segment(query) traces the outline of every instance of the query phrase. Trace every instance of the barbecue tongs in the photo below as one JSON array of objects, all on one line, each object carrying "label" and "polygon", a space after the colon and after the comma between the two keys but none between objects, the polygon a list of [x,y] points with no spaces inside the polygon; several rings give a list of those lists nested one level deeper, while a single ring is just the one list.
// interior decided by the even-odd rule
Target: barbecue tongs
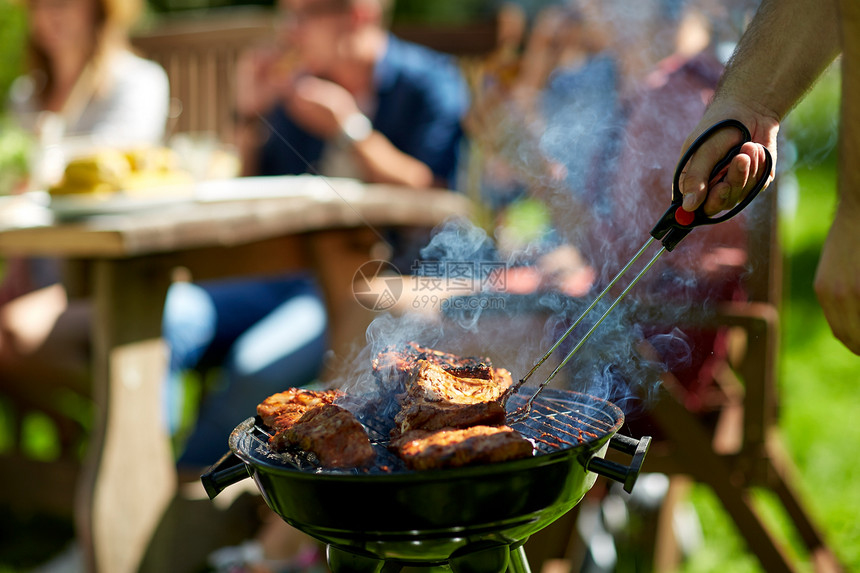
[{"label": "barbecue tongs", "polygon": [[746,207],[768,183],[773,164],[769,151],[765,147],[766,167],[764,174],[745,198],[731,210],[713,217],[706,216],[702,206],[692,213],[681,208],[683,197],[680,191],[679,180],[683,169],[702,144],[720,130],[729,127],[737,128],[742,134],[743,140],[729,151],[714,167],[709,178],[712,185],[725,176],[725,170],[733,158],[739,154],[743,144],[752,140],[750,132],[742,122],[730,119],[716,123],[699,136],[680,159],[674,174],[671,205],[651,231],[648,239],[637,252],[577,319],[520,381],[506,392],[505,401],[525,383],[585,318],[643,254],[656,239],[663,244],[659,250],[583,336],[561,362],[538,387],[525,404],[508,416],[511,423],[523,420],[529,415],[532,404],[539,394],[580,349],[587,340],[632,288],[665,251],[671,251],[694,228],[701,225],[712,225],[730,219]]}]

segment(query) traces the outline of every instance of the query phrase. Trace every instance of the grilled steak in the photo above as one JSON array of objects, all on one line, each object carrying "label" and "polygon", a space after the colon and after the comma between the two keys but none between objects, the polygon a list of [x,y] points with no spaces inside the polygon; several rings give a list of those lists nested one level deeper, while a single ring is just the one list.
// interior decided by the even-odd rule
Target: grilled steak
[{"label": "grilled steak", "polygon": [[291,446],[315,455],[323,467],[332,468],[358,467],[367,465],[373,461],[375,454],[364,429],[351,412],[333,403],[346,395],[339,390],[317,391],[296,388],[292,388],[267,398],[257,406],[257,412],[264,424],[272,430],[273,434],[268,443],[273,450],[281,451]]},{"label": "grilled steak", "polygon": [[293,446],[303,451],[315,454],[322,466],[328,468],[350,468],[366,466],[374,462],[375,454],[365,430],[351,412],[334,404],[322,404],[313,407],[303,414],[295,423],[278,431],[270,440],[270,446],[277,451]]},{"label": "grilled steak", "polygon": [[[506,411],[501,399],[512,383],[511,373],[503,368],[494,368],[487,358],[462,357],[411,343],[385,348],[372,362],[373,373],[383,386],[383,399],[373,399],[381,403],[399,407],[394,419],[391,448],[413,469],[453,467],[474,463],[508,460],[531,455],[533,444],[505,425]],[[365,429],[350,411],[334,403],[348,396],[337,389],[322,392],[293,388],[271,396],[258,405],[256,412],[273,433],[268,443],[274,451],[295,448],[315,455],[324,468],[362,467],[372,463],[376,456]],[[387,410],[374,403],[371,407]]]},{"label": "grilled steak", "polygon": [[492,369],[490,378],[474,378],[457,376],[435,363],[418,359],[411,377],[406,384],[406,393],[400,397],[401,409],[395,417],[395,427],[392,433],[393,438],[415,429],[434,430],[447,427],[465,427],[477,425],[497,425],[505,423],[505,409],[498,399],[511,384],[512,380],[510,373],[503,369]]},{"label": "grilled steak", "polygon": [[444,428],[462,428],[477,425],[499,425],[505,422],[505,410],[498,402],[488,402],[472,404],[435,404],[424,402],[404,406],[395,417],[395,426],[391,433],[391,438],[396,439],[404,433],[418,429],[432,431]]},{"label": "grilled steak", "polygon": [[473,464],[505,461],[531,456],[533,452],[533,444],[509,426],[488,426],[480,425],[462,429],[449,428],[433,432],[422,430],[415,430],[407,433],[390,444],[392,448],[410,469],[419,470],[451,468]]},{"label": "grilled steak", "polygon": [[345,395],[339,390],[318,391],[296,388],[291,388],[285,391],[270,396],[257,406],[257,413],[265,425],[273,429],[279,429],[287,426],[295,422],[306,412],[313,407],[325,404],[331,404]]},{"label": "grilled steak", "polygon": [[488,358],[482,357],[464,357],[421,346],[414,342],[409,342],[401,345],[394,345],[386,347],[372,361],[372,370],[377,379],[387,381],[393,385],[403,384],[408,381],[419,361],[426,361],[436,365],[457,376],[472,378],[490,379],[493,374],[492,364]]},{"label": "grilled steak", "polygon": [[419,360],[416,366],[406,388],[408,398],[413,401],[421,400],[435,402],[442,401],[461,404],[471,404],[497,400],[511,384],[512,380],[510,373],[503,369],[495,369],[489,377],[471,377],[449,371],[429,361]]}]

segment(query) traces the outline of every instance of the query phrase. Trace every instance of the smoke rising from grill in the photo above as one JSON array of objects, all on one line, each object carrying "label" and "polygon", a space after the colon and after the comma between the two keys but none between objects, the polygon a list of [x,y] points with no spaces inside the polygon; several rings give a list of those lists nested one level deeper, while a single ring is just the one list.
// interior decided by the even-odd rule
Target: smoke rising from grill
[{"label": "smoke rising from grill", "polygon": [[[654,67],[655,62],[683,44],[673,44],[688,14],[680,9],[685,3],[654,2],[585,2],[574,19],[589,30],[580,59],[560,60],[533,103],[540,113],[519,113],[503,106],[503,120],[495,124],[497,144],[489,149],[514,172],[512,189],[519,185],[544,204],[552,222],[552,233],[511,248],[499,230],[492,235],[462,219],[439,227],[412,269],[400,269],[413,279],[405,297],[437,280],[444,287],[467,284],[473,294],[445,297],[440,289],[437,312],[380,313],[367,330],[367,344],[353,363],[350,387],[373,393],[376,384],[368,370],[369,361],[387,345],[411,341],[461,355],[489,356],[495,365],[509,369],[517,380],[525,374],[648,238],[650,229],[669,205],[673,172],[684,138],[699,120],[722,70],[709,47]],[[738,285],[756,262],[745,260],[747,231],[763,223],[757,202],[727,223],[694,230],[673,252],[665,254],[621,304],[617,306],[552,384],[616,401],[629,414],[659,386],[661,374],[669,370],[694,380],[714,347],[714,335],[691,327],[689,317],[706,313],[712,302],[742,296]],[[591,286],[572,295],[545,265],[544,257],[570,245],[590,274]],[[531,381],[541,383],[656,250],[654,246],[560,348]],[[700,2],[694,9],[699,25],[710,23],[711,45],[729,39],[732,26],[726,7]],[[535,285],[523,286],[521,278],[537,274]]]}]

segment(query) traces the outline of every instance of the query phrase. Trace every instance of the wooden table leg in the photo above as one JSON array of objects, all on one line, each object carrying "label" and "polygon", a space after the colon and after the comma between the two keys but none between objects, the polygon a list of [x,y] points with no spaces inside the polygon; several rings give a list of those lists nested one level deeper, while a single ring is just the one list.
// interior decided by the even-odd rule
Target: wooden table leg
[{"label": "wooden table leg", "polygon": [[370,229],[358,228],[314,233],[309,239],[309,248],[317,276],[323,289],[329,316],[329,344],[339,359],[344,359],[365,345],[365,332],[376,313],[361,306],[353,296],[353,280],[356,273],[363,264],[373,259],[372,250],[375,243],[379,241],[378,235]]},{"label": "wooden table leg", "polygon": [[76,499],[76,520],[88,570],[115,573],[133,572],[137,570],[148,543],[176,489],[176,474],[167,428],[164,419],[163,386],[166,369],[166,350],[160,338],[161,315],[170,273],[152,258],[99,260],[93,264],[93,345],[94,361],[93,386],[96,409],[96,421]]}]

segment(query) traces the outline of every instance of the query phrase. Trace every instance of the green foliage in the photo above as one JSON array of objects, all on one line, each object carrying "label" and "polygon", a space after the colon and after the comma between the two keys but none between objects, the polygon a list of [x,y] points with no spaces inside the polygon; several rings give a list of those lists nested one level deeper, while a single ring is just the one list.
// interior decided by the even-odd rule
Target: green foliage
[{"label": "green foliage", "polygon": [[36,460],[50,461],[56,459],[60,453],[60,449],[57,431],[55,426],[45,414],[35,412],[26,415],[23,420],[22,427],[22,444],[25,455]]},{"label": "green foliage", "polygon": [[0,119],[0,195],[9,194],[20,181],[26,176],[28,163],[28,155],[31,140],[27,134],[13,125],[12,121],[7,119]]},{"label": "green foliage", "polygon": [[856,517],[856,508],[860,507],[860,491],[856,486],[860,463],[848,445],[860,441],[860,425],[845,422],[855,419],[860,403],[857,387],[860,360],[834,338],[816,302],[812,284],[821,244],[828,230],[836,200],[836,172],[828,165],[820,169],[798,171],[801,190],[800,207],[794,220],[786,222],[786,250],[789,256],[788,281],[783,334],[781,427],[792,456],[799,468],[802,480],[801,490],[814,513],[821,521],[839,556],[852,571],[860,570],[860,529]]},{"label": "green foliage", "polygon": [[841,74],[838,60],[820,79],[816,85],[788,116],[785,122],[785,131],[796,147],[799,165],[813,165],[834,157],[838,137],[840,89],[841,85]]},{"label": "green foliage", "polygon": [[0,0],[0,63],[0,98],[5,102],[9,87],[14,79],[23,71],[23,53],[26,34],[26,25],[24,11],[21,3],[8,0]]},{"label": "green foliage", "polygon": [[0,0],[0,73],[0,195],[7,194],[15,183],[19,181],[26,171],[28,142],[26,136],[19,130],[15,129],[9,121],[3,119],[9,89],[12,83],[23,71],[23,57],[26,35],[26,24],[23,3],[6,0]]}]

